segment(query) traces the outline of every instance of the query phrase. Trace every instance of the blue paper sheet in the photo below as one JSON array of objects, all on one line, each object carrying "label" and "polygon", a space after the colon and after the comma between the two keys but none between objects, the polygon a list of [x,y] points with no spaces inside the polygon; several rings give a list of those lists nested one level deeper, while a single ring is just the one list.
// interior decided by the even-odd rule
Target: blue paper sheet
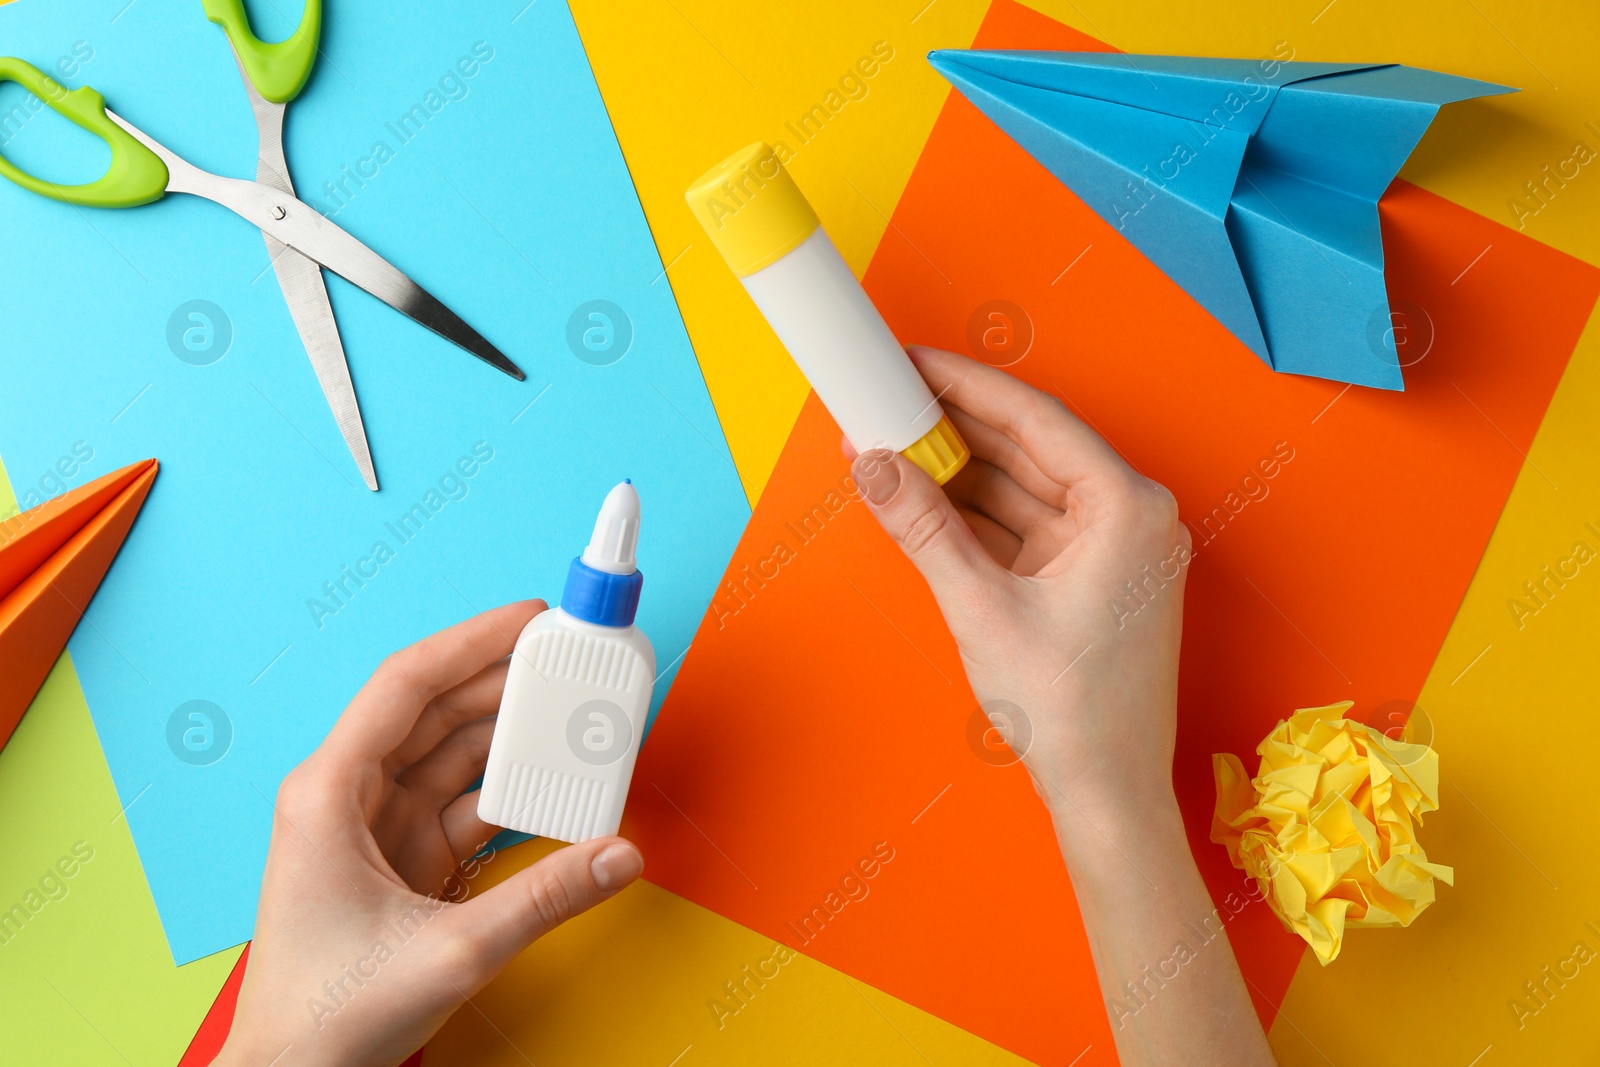
[{"label": "blue paper sheet", "polygon": [[1084,53],[1008,51],[935,51],[929,61],[991,119],[1178,283],[1258,356],[1277,370],[1390,389],[1404,388],[1385,287],[1377,203],[1443,103],[1515,90],[1494,84],[1406,66]]},{"label": "blue paper sheet", "polygon": [[[428,288],[527,370],[518,384],[330,274],[329,283],[383,490],[364,489],[316,383],[255,230],[224,209],[187,195],[124,211],[75,209],[0,182],[7,275],[0,349],[0,455],[24,507],[147,455],[163,464],[149,501],[69,646],[176,962],[183,963],[250,938],[278,781],[313,748],[385,654],[477,611],[527,595],[554,599],[609,487],[632,476],[644,500],[642,625],[663,664],[657,708],[750,512],[573,22],[562,0],[491,0],[471,6],[398,0],[333,0],[327,5],[321,57],[304,95],[289,106],[286,151],[299,193]],[[2,45],[73,86],[93,85],[117,112],[199,166],[240,177],[255,173],[255,126],[224,34],[192,3],[24,0],[0,10]],[[103,168],[104,149],[50,112],[32,113],[14,84],[0,98],[5,153],[51,177],[86,180]],[[300,10],[255,4],[258,35],[281,39]]]}]

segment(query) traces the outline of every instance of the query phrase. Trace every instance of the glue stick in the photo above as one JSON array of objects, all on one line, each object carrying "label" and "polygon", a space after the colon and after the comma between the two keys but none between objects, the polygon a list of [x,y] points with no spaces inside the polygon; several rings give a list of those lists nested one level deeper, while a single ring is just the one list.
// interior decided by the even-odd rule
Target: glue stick
[{"label": "glue stick", "polygon": [[970,457],[966,444],[830,240],[808,202],[766,143],[755,143],[735,153],[694,182],[685,195],[691,209],[857,452],[883,448],[899,452],[942,484],[955,475]]},{"label": "glue stick", "polygon": [[617,833],[649,706],[655,675],[655,658],[649,639],[633,625],[643,578],[635,562],[640,523],[639,496],[629,480],[612,488],[602,505],[589,545],[571,563],[560,605],[535,617],[519,635],[510,664],[478,802],[478,816],[488,823],[573,844]]}]

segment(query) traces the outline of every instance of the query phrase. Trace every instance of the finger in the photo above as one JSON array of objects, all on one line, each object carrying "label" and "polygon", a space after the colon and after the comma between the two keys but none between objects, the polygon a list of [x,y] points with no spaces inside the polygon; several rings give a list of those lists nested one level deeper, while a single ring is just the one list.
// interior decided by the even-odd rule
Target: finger
[{"label": "finger", "polygon": [[1122,458],[1095,432],[1070,413],[1062,403],[996,368],[962,356],[916,345],[907,351],[935,394],[997,429],[1017,444],[1046,476],[1065,486],[1107,477],[1121,478],[1133,473]]},{"label": "finger", "polygon": [[859,455],[852,467],[852,475],[880,524],[924,576],[942,607],[963,604],[1012,576],[997,564],[942,490],[925,472],[897,454],[880,448]]},{"label": "finger", "polygon": [[395,750],[413,729],[422,712],[434,698],[510,654],[523,627],[547,607],[541,600],[513,603],[485,612],[430,636],[388,657],[338,720],[324,745],[339,763],[381,760]]},{"label": "finger", "polygon": [[477,808],[481,789],[460,796],[445,807],[440,816],[443,830],[455,859],[459,862],[477,854],[502,829],[479,818]]},{"label": "finger", "polygon": [[957,511],[971,528],[981,544],[999,566],[1009,569],[1024,547],[1022,539],[982,514],[957,505]]},{"label": "finger", "polygon": [[1018,537],[1023,539],[1036,525],[1061,518],[1063,511],[1041,500],[1018,484],[1010,475],[984,460],[975,457],[945,486],[945,491],[958,506],[964,506],[986,517]]},{"label": "finger", "polygon": [[1006,473],[1031,494],[1057,507],[1065,509],[1069,490],[1043,473],[1018,445],[998,430],[951,403],[944,406],[945,412],[967,443],[974,457],[984,460]]},{"label": "finger", "polygon": [[[957,510],[972,529],[985,549],[1000,566],[1008,568],[1022,550],[1022,541],[1017,535],[983,514],[957,504]],[[853,463],[858,454],[847,438],[841,436],[840,446],[844,455]],[[948,485],[953,486],[965,475],[966,467]]]},{"label": "finger", "polygon": [[463,904],[449,914],[452,928],[473,947],[476,961],[483,969],[485,979],[501,970],[521,950],[562,923],[604,901],[635,881],[643,869],[643,858],[633,845],[620,837],[609,837],[564,847]]},{"label": "finger", "polygon": [[437,810],[441,810],[481,777],[484,771],[495,724],[495,718],[482,718],[462,725],[445,737],[433,750],[399,774],[396,779],[398,783]]},{"label": "finger", "polygon": [[495,714],[498,710],[511,660],[502,658],[472,677],[432,699],[418,718],[409,735],[390,755],[387,761],[389,773],[394,774],[426,757],[437,745],[463,724]]}]

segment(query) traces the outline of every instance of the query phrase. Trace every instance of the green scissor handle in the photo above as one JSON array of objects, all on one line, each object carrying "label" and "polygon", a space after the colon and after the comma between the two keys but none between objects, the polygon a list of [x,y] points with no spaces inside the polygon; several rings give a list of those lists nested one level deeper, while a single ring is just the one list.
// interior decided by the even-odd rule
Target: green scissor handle
[{"label": "green scissor handle", "polygon": [[0,81],[15,81],[60,115],[105,141],[112,155],[107,172],[96,181],[77,185],[64,185],[45,181],[28,174],[0,154],[0,175],[29,191],[60,201],[86,206],[111,208],[140,206],[158,199],[164,194],[169,178],[168,169],[159,157],[106,115],[103,95],[87,85],[70,91],[26,61],[11,57],[0,57]]},{"label": "green scissor handle", "polygon": [[321,0],[306,0],[300,24],[290,36],[279,42],[266,43],[255,36],[242,0],[201,0],[208,20],[224,28],[249,79],[261,96],[274,103],[286,103],[299,94],[309,76],[316,56],[321,24]]}]

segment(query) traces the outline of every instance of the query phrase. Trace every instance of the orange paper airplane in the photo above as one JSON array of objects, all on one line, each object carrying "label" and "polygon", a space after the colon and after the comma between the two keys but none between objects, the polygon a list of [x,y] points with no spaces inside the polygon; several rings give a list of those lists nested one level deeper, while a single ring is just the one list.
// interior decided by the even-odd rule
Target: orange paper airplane
[{"label": "orange paper airplane", "polygon": [[0,522],[0,748],[7,742],[65,646],[133,524],[160,467],[153,458],[120,469],[28,511]]}]

